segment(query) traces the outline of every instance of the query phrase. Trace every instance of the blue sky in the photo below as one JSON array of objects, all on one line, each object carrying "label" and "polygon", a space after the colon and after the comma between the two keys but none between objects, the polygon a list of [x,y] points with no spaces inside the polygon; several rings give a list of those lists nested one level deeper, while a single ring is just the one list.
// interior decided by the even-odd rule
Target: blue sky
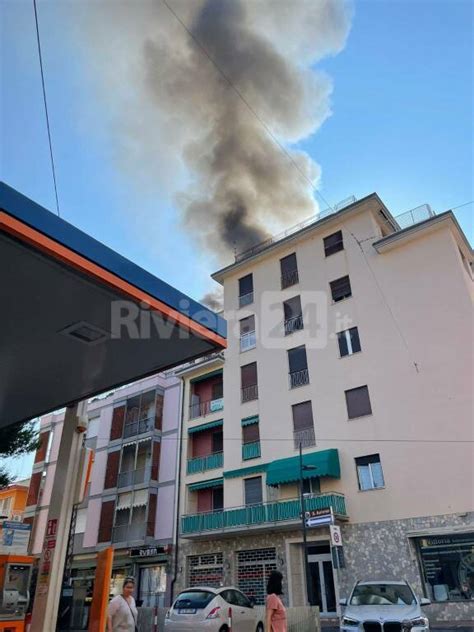
[{"label": "blue sky", "polygon": [[[350,195],[361,197],[376,190],[395,215],[428,201],[437,212],[473,200],[473,77],[472,36],[473,4],[468,0],[368,0],[355,3],[353,25],[344,51],[317,64],[333,79],[332,115],[314,136],[301,144],[322,167],[322,194],[332,204]],[[212,286],[208,278],[216,264],[196,246],[180,226],[170,193],[135,186],[117,166],[113,154],[110,115],[97,93],[77,41],[70,37],[67,13],[58,12],[56,3],[38,1],[38,5],[62,217],[197,299]],[[50,209],[55,209],[35,36],[32,3],[26,0],[5,0],[2,4],[2,180]],[[470,241],[474,241],[473,204],[454,212]],[[23,458],[11,467],[19,476],[28,466]],[[155,216],[154,226],[140,218]]]}]

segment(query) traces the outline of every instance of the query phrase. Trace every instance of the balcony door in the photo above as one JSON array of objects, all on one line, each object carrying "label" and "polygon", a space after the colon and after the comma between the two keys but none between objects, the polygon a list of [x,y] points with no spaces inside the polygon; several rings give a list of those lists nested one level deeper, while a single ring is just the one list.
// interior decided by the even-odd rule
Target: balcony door
[{"label": "balcony door", "polygon": [[318,605],[322,617],[337,616],[337,611],[336,599],[332,561],[329,544],[323,544],[308,547],[308,558],[312,588],[312,605]]}]

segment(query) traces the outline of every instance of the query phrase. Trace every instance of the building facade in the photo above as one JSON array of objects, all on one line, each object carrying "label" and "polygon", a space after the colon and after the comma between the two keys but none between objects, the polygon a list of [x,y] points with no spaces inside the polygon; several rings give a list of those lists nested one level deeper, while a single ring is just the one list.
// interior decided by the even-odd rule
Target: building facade
[{"label": "building facade", "polygon": [[30,479],[25,479],[23,480],[18,480],[4,488],[0,489],[0,520],[15,521],[22,522],[28,494]]},{"label": "building facade", "polygon": [[[175,530],[175,494],[180,398],[180,381],[172,376],[156,375],[92,400],[88,406],[88,426],[83,443],[93,454],[92,468],[84,499],[75,508],[72,521],[69,553],[66,565],[67,583],[58,629],[87,629],[97,552],[108,546],[115,548],[110,594],[117,594],[125,577],[131,575],[137,579],[137,602],[146,607],[163,607],[169,604],[173,569],[173,545]],[[64,411],[42,417],[40,425],[41,444],[35,458],[25,515],[28,522],[32,523],[31,554],[40,554],[44,539],[49,501],[53,484],[64,416]]]},{"label": "building facade", "polygon": [[[328,617],[339,613],[338,598],[346,596],[356,579],[408,579],[420,595],[432,599],[431,617],[450,620],[472,618],[474,603],[474,471],[472,387],[472,250],[451,212],[435,215],[427,209],[395,219],[375,193],[330,215],[318,219],[236,257],[236,262],[213,275],[224,289],[224,315],[228,323],[228,348],[225,353],[176,372],[184,387],[179,505],[178,586],[235,584],[262,604],[267,573],[274,568],[284,573],[286,602],[293,607],[310,600]],[[306,586],[301,522],[300,479],[307,516],[323,521],[328,514],[341,529],[344,547],[332,550],[328,526],[308,527],[308,590]]]}]

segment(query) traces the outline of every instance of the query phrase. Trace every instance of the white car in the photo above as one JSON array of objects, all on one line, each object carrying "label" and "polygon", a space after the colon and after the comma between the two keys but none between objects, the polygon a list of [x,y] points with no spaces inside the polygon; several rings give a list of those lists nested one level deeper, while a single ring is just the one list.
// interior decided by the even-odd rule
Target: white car
[{"label": "white car", "polygon": [[180,592],[167,614],[165,620],[165,632],[188,632],[192,631],[229,632],[231,622],[232,632],[264,632],[264,625],[252,601],[244,595],[241,591],[234,587],[213,588],[209,587],[194,587]]},{"label": "white car", "polygon": [[349,599],[340,599],[340,604],[346,607],[341,618],[340,632],[402,632],[410,630],[414,632],[429,632],[429,621],[420,607],[430,604],[430,600],[417,598],[409,584],[405,581],[369,581],[356,583]]}]

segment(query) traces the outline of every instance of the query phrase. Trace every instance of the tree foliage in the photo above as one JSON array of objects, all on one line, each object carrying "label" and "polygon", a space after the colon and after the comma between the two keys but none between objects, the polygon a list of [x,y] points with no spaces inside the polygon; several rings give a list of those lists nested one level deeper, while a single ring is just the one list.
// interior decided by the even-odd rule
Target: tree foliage
[{"label": "tree foliage", "polygon": [[[39,434],[33,422],[22,422],[20,423],[0,428],[0,458],[15,457],[30,453],[36,450],[39,446]],[[3,465],[0,469],[0,488],[6,486],[13,481],[6,468]]]}]

